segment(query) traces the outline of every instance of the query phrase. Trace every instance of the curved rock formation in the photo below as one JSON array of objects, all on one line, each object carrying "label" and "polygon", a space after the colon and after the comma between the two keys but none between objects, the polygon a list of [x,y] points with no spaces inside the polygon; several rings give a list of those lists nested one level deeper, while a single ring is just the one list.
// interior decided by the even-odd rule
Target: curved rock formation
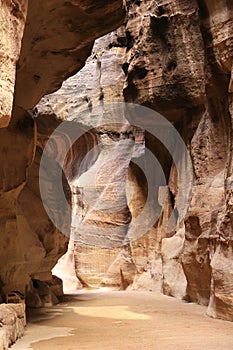
[{"label": "curved rock formation", "polygon": [[[122,2],[117,0],[95,2],[90,0],[80,1],[63,1],[53,0],[48,2],[8,0],[4,0],[1,5],[0,16],[2,25],[1,30],[0,59],[1,64],[0,85],[0,131],[1,135],[0,202],[1,211],[0,216],[1,241],[0,252],[1,267],[0,274],[0,287],[1,299],[5,300],[7,293],[17,291],[27,295],[27,302],[32,306],[39,306],[56,301],[55,294],[59,295],[61,291],[57,280],[52,279],[51,269],[67,249],[71,215],[58,208],[57,214],[65,225],[67,236],[63,234],[53,225],[42,204],[39,186],[39,172],[41,156],[46,141],[53,131],[61,122],[51,117],[43,120],[33,120],[33,109],[42,96],[59,88],[63,81],[81,68],[90,52],[95,39],[120,25],[124,18],[124,10]],[[62,190],[54,185],[49,169],[44,168],[42,173],[48,184],[49,190],[58,194]],[[49,162],[55,172],[60,166],[54,154],[49,156]],[[70,194],[70,189],[63,172],[63,186],[69,200]],[[67,170],[71,175],[74,170],[69,165],[71,161],[67,157]],[[81,139],[76,147],[80,150],[86,139]],[[72,149],[69,156],[72,158]],[[59,153],[59,141],[57,147]]]},{"label": "curved rock formation", "polygon": [[[122,22],[124,11],[120,0],[94,2],[90,0],[51,1],[40,3],[34,0],[16,1],[6,0],[1,8],[2,36],[0,59],[2,66],[0,92],[1,161],[0,196],[1,261],[0,280],[2,298],[12,291],[26,292],[29,305],[39,306],[54,302],[61,292],[59,281],[51,278],[51,270],[59,257],[66,251],[68,240],[51,222],[42,204],[38,183],[41,154],[46,143],[53,131],[65,119],[80,124],[89,131],[74,144],[67,156],[63,174],[63,182],[59,188],[55,186],[48,167],[41,170],[48,185],[48,203],[65,188],[69,202],[71,184],[73,192],[74,210],[85,219],[82,233],[74,226],[72,234],[79,234],[74,247],[77,274],[84,282],[118,286],[122,288],[161,290],[168,295],[208,305],[208,315],[233,321],[232,206],[232,140],[233,90],[232,75],[233,39],[232,25],[233,3],[225,0],[125,1],[128,11],[127,19],[121,28],[97,41],[91,54],[94,39],[119,26]],[[166,147],[149,133],[126,124],[123,128],[116,124],[119,116],[105,111],[108,102],[132,102],[146,106],[164,115],[180,133],[191,156],[194,176],[192,195],[187,214],[178,227],[169,229],[171,213],[173,223],[179,220],[179,191],[188,187],[184,180],[179,187],[178,171]],[[167,183],[154,187],[153,203],[163,208],[161,215],[148,232],[140,236],[144,222],[136,225],[136,219],[144,207],[148,193],[146,180],[141,170],[130,160],[133,154],[144,161],[145,168],[153,168],[147,154],[150,150],[158,160]],[[55,173],[62,170],[59,161],[64,144],[71,144],[66,134],[53,140],[56,152],[48,155],[48,161]],[[96,211],[87,206],[87,198],[95,195],[97,178],[98,198],[107,200],[109,209],[116,205],[122,209],[110,216],[103,207]],[[33,120],[30,111],[43,96],[58,89],[63,81],[83,67],[88,54],[91,55],[80,73],[67,82],[59,92],[45,98],[39,108],[40,115]],[[69,232],[70,213],[60,207],[56,214]],[[87,152],[95,146],[98,139],[102,139],[101,148],[91,157],[92,163],[83,161]],[[112,239],[106,228],[117,228],[119,235],[114,236],[117,246],[105,245]],[[113,154],[117,158],[124,152],[131,156],[109,166],[109,160]],[[181,157],[178,165],[188,177],[185,160]],[[154,209],[152,204],[146,213],[146,221]],[[170,141],[169,130],[165,130],[163,136]],[[89,233],[87,223],[92,224],[93,232]],[[121,109],[122,122],[127,117]],[[89,174],[99,175],[90,181]],[[93,239],[97,227],[100,234]],[[101,241],[102,248],[92,242]],[[132,148],[132,139],[137,146]],[[107,160],[107,167],[101,166]],[[110,146],[106,152],[106,142]]]},{"label": "curved rock formation", "polygon": [[[173,210],[173,221],[179,213],[175,210],[179,203],[177,170],[172,161],[173,155],[168,152],[165,147],[148,133],[145,133],[145,147],[153,152],[159,161],[164,172],[167,184],[157,195],[157,201],[163,203],[162,215],[149,232],[125,247],[114,260],[112,254],[109,261],[108,252],[93,253],[81,247],[77,248],[78,273],[90,270],[90,261],[81,258],[83,249],[100,268],[104,266],[105,277],[102,282],[121,285],[124,271],[127,275],[127,283],[132,283],[131,288],[162,289],[165,294],[208,305],[208,315],[233,321],[232,245],[232,74],[233,34],[232,29],[232,17],[233,5],[228,1],[166,1],[139,0],[126,2],[128,9],[128,18],[121,28],[96,42],[95,47],[83,70],[69,81],[58,94],[48,97],[46,104],[58,115],[73,120],[78,119],[84,125],[90,127],[98,118],[102,122],[106,103],[116,101],[132,102],[147,106],[163,114],[180,133],[191,155],[194,177],[191,202],[185,218],[175,230],[167,230],[170,216]],[[128,232],[133,229],[133,222],[144,205],[147,196],[146,183],[137,167],[130,163],[128,170],[128,178],[126,185],[127,205],[132,217]],[[101,129],[102,134],[110,134],[115,131],[111,121],[109,126]],[[96,105],[100,106],[101,113],[97,115],[94,111]],[[182,160],[179,165],[185,173],[185,164]],[[93,274],[94,278],[99,272],[96,268]],[[76,93],[76,86],[80,86],[79,93]],[[63,102],[68,98],[68,103]]]},{"label": "curved rock formation", "polygon": [[[149,106],[164,114],[179,130],[191,152],[195,177],[192,198],[185,220],[185,237],[181,239],[175,235],[171,238],[175,248],[180,240],[180,248],[175,256],[176,264],[171,267],[171,259],[168,266],[167,258],[171,249],[163,240],[163,271],[165,282],[164,291],[170,295],[175,295],[177,286],[169,282],[173,274],[178,272],[176,268],[177,261],[181,262],[187,282],[187,288],[183,296],[189,300],[208,305],[208,315],[233,320],[233,304],[232,293],[233,287],[231,279],[233,268],[231,261],[232,227],[231,199],[232,195],[231,181],[232,173],[232,95],[232,80],[231,76],[233,45],[232,18],[233,5],[228,2],[222,1],[161,1],[157,2],[147,1],[136,1],[129,8],[129,19],[126,25],[127,46],[128,52],[124,66],[128,68],[124,91],[125,101],[135,101]],[[171,168],[168,184],[176,202],[176,184],[175,175]],[[150,145],[147,138],[145,143]],[[182,289],[184,284],[180,283]]]},{"label": "curved rock formation", "polygon": [[14,100],[16,105],[26,109],[30,109],[34,107],[44,95],[56,90],[60,87],[63,81],[81,69],[92,48],[94,39],[101,36],[110,30],[115,28],[119,25],[124,14],[122,2],[118,0],[104,1],[94,2],[89,0],[85,1],[62,1],[54,0],[47,2],[40,3],[35,0],[28,1],[28,9],[20,56],[17,66],[17,70],[15,92]]}]

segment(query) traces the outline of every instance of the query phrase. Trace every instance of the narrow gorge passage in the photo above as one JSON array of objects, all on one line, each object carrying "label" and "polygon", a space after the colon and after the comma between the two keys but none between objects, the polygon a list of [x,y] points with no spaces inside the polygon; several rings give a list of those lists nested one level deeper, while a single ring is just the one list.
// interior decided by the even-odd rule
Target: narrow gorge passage
[{"label": "narrow gorge passage", "polygon": [[187,303],[159,294],[147,292],[133,292],[127,291],[117,292],[106,289],[88,291],[81,291],[74,295],[66,295],[63,302],[55,307],[36,311],[29,319],[25,335],[17,344],[13,346],[11,350],[24,350],[28,349],[39,350],[74,350],[79,349],[102,350],[106,349],[110,350],[158,350],[162,349],[169,350],[196,350],[200,349],[209,350],[233,350],[232,336],[233,324],[225,321],[212,319],[205,315],[206,308],[192,303]]},{"label": "narrow gorge passage", "polygon": [[232,332],[233,320],[233,0],[228,0],[2,0],[0,8],[1,27],[0,52],[0,325],[0,350],[77,349],[164,349],[199,350],[214,349],[233,350]]}]

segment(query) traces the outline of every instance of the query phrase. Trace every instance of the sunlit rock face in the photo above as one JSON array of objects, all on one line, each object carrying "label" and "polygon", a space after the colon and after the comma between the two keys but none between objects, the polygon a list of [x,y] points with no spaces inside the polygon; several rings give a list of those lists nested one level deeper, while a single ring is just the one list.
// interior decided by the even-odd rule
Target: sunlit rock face
[{"label": "sunlit rock face", "polygon": [[[135,268],[130,256],[129,247],[126,243],[125,255],[121,254],[131,219],[131,214],[128,207],[126,191],[126,184],[129,165],[132,157],[135,152],[135,145],[134,141],[136,130],[132,129],[123,114],[119,117],[119,110],[115,115],[113,109],[105,108],[105,101],[111,102],[118,102],[123,101],[123,86],[125,75],[122,69],[122,63],[127,49],[113,46],[109,51],[109,48],[117,38],[117,33],[112,33],[96,41],[92,54],[79,74],[69,79],[60,90],[53,94],[45,97],[38,106],[39,115],[43,113],[49,115],[53,114],[60,118],[77,123],[86,130],[85,138],[92,134],[96,141],[96,149],[86,138],[86,153],[92,151],[89,157],[89,161],[87,156],[79,166],[73,161],[74,165],[78,171],[69,177],[69,181],[73,194],[73,215],[71,237],[74,242],[74,251],[76,271],[77,275],[84,284],[97,285],[103,284],[119,286],[123,283],[132,284],[132,272]],[[113,266],[119,252],[122,256],[121,262]],[[73,155],[80,153],[78,147]]]},{"label": "sunlit rock face", "polygon": [[[141,227],[135,227],[133,223],[144,207],[147,197],[147,183],[142,171],[130,161],[127,170],[127,179],[123,181],[124,195],[121,200],[124,204],[126,197],[127,210],[131,217],[124,235],[131,237],[135,234],[137,239],[128,240],[126,245],[117,252],[105,246],[101,249],[91,246],[90,242],[83,244],[77,244],[75,253],[77,274],[90,283],[102,283],[140,289],[160,290],[169,295],[206,305],[210,316],[233,320],[232,245],[232,91],[232,62],[233,46],[232,17],[233,5],[228,1],[158,1],[144,0],[142,1],[127,1],[128,16],[123,26],[116,31],[96,41],[94,49],[81,72],[69,80],[57,94],[49,96],[43,103],[49,111],[68,120],[78,121],[84,126],[91,128],[97,124],[102,126],[94,132],[98,137],[102,134],[113,140],[116,129],[114,125],[114,114],[108,120],[108,126],[103,127],[106,107],[107,103],[123,101],[141,104],[159,112],[168,119],[179,132],[186,145],[192,160],[193,176],[192,194],[186,215],[176,228],[168,229],[171,218],[176,219],[180,190],[185,190],[186,183],[179,183],[177,172],[182,170],[188,180],[192,171],[187,171],[185,162],[180,157],[179,170],[174,165],[172,157],[164,145],[147,132],[141,130],[143,149],[141,156],[147,160],[146,153],[149,148],[159,161],[164,172],[166,184],[156,193],[154,201],[163,204],[162,214],[149,231],[140,236]],[[84,184],[83,189],[77,179],[76,184],[80,198],[75,200],[75,210],[87,209],[84,204],[87,193],[93,186],[94,181],[87,184],[93,170],[90,166],[89,173],[83,173],[80,181]],[[96,226],[106,226],[110,218],[92,212],[90,215]],[[108,174],[115,165],[114,161],[104,173]],[[97,158],[95,166],[104,160],[102,155]],[[169,139],[169,134],[166,130],[163,137]],[[119,167],[122,171],[124,167],[120,162]]]},{"label": "sunlit rock face", "polygon": [[[63,188],[68,202],[70,202],[71,194],[67,179],[75,170],[71,168],[69,159],[67,158],[66,175],[59,164],[59,154],[47,154],[50,168],[40,167],[41,156],[48,138],[61,122],[54,117],[32,119],[32,110],[45,93],[57,90],[66,78],[82,68],[96,38],[118,27],[124,19],[124,11],[122,2],[118,0],[106,1],[50,1],[40,2],[32,0],[26,1],[7,1],[2,2],[0,11],[1,27],[0,62],[1,66],[0,79],[0,130],[1,138],[0,147],[1,155],[0,178],[0,226],[1,234],[0,257],[1,264],[0,275],[0,286],[1,300],[6,300],[7,293],[17,290],[26,296],[26,300],[30,306],[41,306],[53,303],[61,291],[61,281],[52,279],[51,271],[59,258],[66,252],[70,232],[71,216],[68,210],[64,212],[62,207],[58,208],[56,215],[64,223],[65,233],[61,233],[51,220],[42,203],[39,185],[39,170],[43,172],[43,178],[48,187],[48,203],[51,199],[50,193],[59,194]],[[60,187],[56,187],[51,176],[51,167],[55,173],[60,170],[62,178]],[[54,141],[59,153],[63,143],[67,141],[65,135]],[[78,146],[81,151],[83,141]]]}]

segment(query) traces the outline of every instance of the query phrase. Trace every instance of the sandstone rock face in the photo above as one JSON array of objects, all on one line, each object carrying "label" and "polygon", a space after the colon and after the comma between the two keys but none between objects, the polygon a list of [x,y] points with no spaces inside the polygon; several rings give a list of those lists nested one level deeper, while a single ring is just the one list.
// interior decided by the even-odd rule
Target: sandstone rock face
[{"label": "sandstone rock face", "polygon": [[[1,66],[0,81],[0,131],[1,135],[0,200],[0,226],[1,234],[0,257],[1,264],[0,279],[0,287],[1,301],[5,299],[7,294],[12,291],[18,291],[25,295],[30,306],[42,306],[55,303],[61,292],[61,282],[53,278],[51,271],[57,261],[67,250],[71,219],[69,210],[63,211],[62,207],[58,208],[56,215],[63,224],[66,236],[56,227],[49,217],[42,203],[39,185],[39,173],[41,169],[48,191],[48,204],[51,199],[50,194],[54,192],[58,195],[64,188],[68,202],[70,202],[70,188],[66,178],[76,171],[71,167],[72,149],[67,159],[65,175],[59,164],[59,153],[63,143],[67,141],[64,135],[54,141],[57,147],[57,153],[47,155],[50,168],[40,167],[41,156],[46,142],[54,130],[62,122],[51,116],[33,121],[32,111],[26,111],[33,108],[43,95],[57,89],[65,79],[81,68],[90,52],[95,39],[120,25],[125,17],[122,2],[118,0],[94,2],[89,0],[81,1],[52,1],[40,3],[34,0],[24,1],[5,1],[1,2],[0,18],[2,23],[1,30],[0,59]],[[61,171],[63,180],[60,188],[55,186],[53,179],[55,171]],[[81,150],[86,141],[82,138],[77,147]]]},{"label": "sandstone rock face", "polygon": [[[232,20],[233,4],[225,1],[189,1],[177,0],[172,2],[165,0],[158,1],[145,0],[141,1],[127,1],[128,15],[126,22],[120,29],[96,41],[94,49],[81,72],[69,80],[57,94],[49,96],[43,103],[46,113],[53,113],[68,120],[78,121],[89,129],[98,123],[102,126],[93,132],[97,135],[101,134],[112,139],[116,131],[114,114],[105,123],[107,103],[121,101],[137,103],[150,107],[165,116],[180,133],[191,156],[194,179],[192,186],[192,194],[187,213],[176,228],[171,225],[171,215],[173,222],[179,221],[179,191],[185,192],[191,171],[186,171],[185,159],[181,158],[177,168],[173,161],[176,154],[170,154],[164,145],[147,132],[141,130],[143,149],[141,156],[145,161],[145,168],[151,165],[146,154],[148,148],[156,156],[162,167],[166,181],[155,193],[154,201],[164,204],[161,215],[148,232],[140,236],[143,224],[135,226],[136,219],[145,205],[148,193],[146,180],[142,172],[132,162],[128,162],[127,179],[122,181],[124,190],[120,203],[126,203],[131,220],[124,235],[133,238],[139,230],[138,239],[130,239],[118,252],[105,246],[101,249],[91,246],[90,242],[79,241],[75,248],[76,270],[87,283],[103,283],[139,289],[161,290],[168,295],[208,305],[208,315],[233,321],[232,246],[232,107],[232,65],[233,43]],[[94,182],[87,184],[93,169],[91,165],[89,172],[82,173],[83,188],[77,180],[76,185],[79,197],[75,201],[77,213],[82,207],[84,218],[88,212],[85,202],[89,189],[93,194]],[[108,224],[109,218],[92,211],[91,219],[98,228]],[[114,191],[106,186],[111,201],[109,205],[113,206]],[[180,183],[178,175],[181,169],[187,176]],[[104,161],[101,151],[94,166]],[[107,170],[115,174],[115,161]],[[170,134],[165,130],[163,140],[170,140]],[[102,235],[101,242],[107,242]],[[96,199],[104,193],[100,191]],[[116,216],[110,224],[115,224]]]},{"label": "sandstone rock face", "polygon": [[[232,153],[231,144],[232,126],[231,122],[232,108],[232,100],[231,95],[232,81],[231,77],[233,40],[231,27],[232,23],[232,4],[214,1],[176,1],[171,3],[167,1],[143,1],[132,4],[129,9],[129,19],[126,25],[126,30],[128,41],[128,52],[126,61],[127,73],[124,94],[126,101],[135,101],[152,107],[165,115],[181,133],[191,153],[195,178],[190,206],[184,221],[185,227],[184,239],[179,236],[180,229],[162,240],[162,256],[164,280],[163,289],[166,294],[179,296],[189,300],[208,305],[208,314],[217,317],[232,320],[232,296],[233,286],[231,280],[232,267],[231,260],[232,220],[231,195]],[[176,203],[176,176],[171,167],[168,184]],[[178,276],[175,286],[172,275]],[[158,225],[158,230],[163,229],[163,223]],[[150,145],[150,140],[146,138],[146,145]],[[169,244],[174,246],[172,253]]]},{"label": "sandstone rock face", "polygon": [[[134,152],[133,131],[126,125],[117,125],[117,123],[126,123],[124,116],[119,121],[119,116],[109,115],[104,105],[105,98],[114,102],[123,100],[123,84],[125,76],[122,67],[122,62],[126,49],[119,47],[113,47],[108,52],[108,47],[118,38],[115,32],[96,41],[92,54],[85,66],[78,75],[69,79],[59,91],[44,98],[38,106],[39,118],[41,114],[54,115],[60,118],[78,123],[87,130],[86,137],[92,133],[99,145],[91,157],[91,162],[85,160],[84,164],[89,164],[88,169],[84,169],[82,164],[78,167],[77,162],[73,162],[78,171],[68,178],[73,194],[73,216],[71,237],[74,242],[74,258],[77,275],[84,284],[97,285],[102,284],[121,286],[123,279],[128,286],[133,281],[128,270],[135,270],[133,263],[127,260],[130,256],[127,248],[124,255],[121,251],[127,232],[128,225],[131,217],[127,203],[125,184],[127,179],[127,173],[130,160]],[[84,152],[90,151],[94,147],[88,141]],[[122,262],[114,265],[115,258]],[[115,158],[115,169],[111,166]],[[80,146],[76,151],[80,155]],[[96,198],[96,189],[100,195]],[[122,259],[117,258],[119,253]]]},{"label": "sandstone rock face", "polygon": [[0,350],[6,350],[13,344],[14,344],[17,339],[22,337],[24,333],[24,329],[26,325],[25,306],[24,302],[19,304],[0,304],[0,320],[1,324],[0,337]]},{"label": "sandstone rock face", "polygon": [[1,34],[2,39],[0,48],[1,76],[1,94],[0,127],[6,127],[9,123],[12,110],[13,98],[15,105],[26,110],[33,108],[45,94],[58,89],[66,78],[72,75],[82,67],[88,55],[90,54],[94,39],[117,27],[125,15],[121,0],[113,0],[96,4],[92,1],[66,1],[62,2],[55,0],[41,4],[34,0],[14,1],[8,0],[3,2],[0,15],[2,25]]},{"label": "sandstone rock face", "polygon": [[[0,271],[1,293],[3,297],[15,289],[26,295],[31,306],[42,306],[55,302],[61,291],[60,281],[52,279],[51,270],[58,259],[67,250],[68,238],[57,229],[42,204],[38,181],[42,151],[51,135],[64,119],[84,129],[84,135],[70,148],[63,167],[60,161],[66,147],[72,143],[66,134],[51,137],[56,150],[50,148],[47,157],[49,167],[41,168],[48,187],[47,208],[52,204],[51,192],[57,199],[64,188],[68,202],[73,199],[73,214],[61,205],[55,214],[69,237],[70,223],[73,247],[68,253],[68,263],[74,263],[77,275],[83,284],[112,285],[121,288],[160,290],[169,295],[208,305],[208,315],[233,321],[232,210],[232,187],[233,43],[232,23],[233,5],[230,1],[160,0],[126,1],[128,15],[123,27],[99,39],[91,52],[94,39],[117,27],[122,23],[123,9],[121,1],[114,0],[95,3],[91,0],[59,2],[55,0],[42,3],[30,1],[5,1],[1,8],[2,29],[0,91],[1,163],[0,200],[1,212],[0,217],[1,239],[0,256],[3,263]],[[146,106],[164,115],[180,133],[191,156],[194,178],[190,203],[185,218],[181,217],[181,194],[187,190],[191,173],[185,158],[176,147],[174,154],[170,154],[163,143],[141,128],[131,127],[123,110],[109,111],[107,105],[112,102],[132,102]],[[145,214],[145,221],[138,223],[137,218],[143,210],[148,196],[147,181],[142,171],[149,169],[155,172],[149,157],[150,150],[158,160],[166,181],[153,187],[153,199]],[[63,81],[83,67],[79,74],[69,80],[60,91],[45,98],[39,106],[39,116],[33,120],[26,110],[33,108],[42,96],[58,89]],[[162,207],[161,214],[146,233],[142,228],[154,210],[154,206]],[[169,130],[163,130],[160,134],[168,146],[172,143]],[[55,186],[54,176],[61,171],[63,180],[60,187]],[[142,170],[130,159],[134,157],[144,163]],[[185,175],[181,182],[178,175],[179,170]],[[174,157],[179,157],[178,167],[174,163]],[[84,67],[85,58],[90,55]]]},{"label": "sandstone rock face", "polygon": [[72,291],[75,291],[79,289],[82,289],[83,285],[82,284],[77,277],[75,269],[74,252],[74,245],[72,241],[70,240],[66,254],[60,258],[58,262],[54,267],[52,271],[53,275],[57,276],[58,277],[62,280],[62,285],[64,293],[68,293]]},{"label": "sandstone rock face", "polygon": [[9,0],[5,1],[1,1],[1,9],[0,13],[1,29],[0,58],[0,65],[1,69],[0,76],[0,128],[8,125],[10,118],[12,109],[14,93],[16,69],[16,64],[20,56],[21,42],[24,30],[26,18],[28,0],[18,1],[20,0],[12,1]]},{"label": "sandstone rock face", "polygon": [[33,108],[45,94],[58,89],[66,78],[72,75],[82,67],[88,55],[90,54],[94,39],[117,27],[122,19],[124,14],[122,2],[118,0],[104,1],[96,3],[92,1],[62,1],[54,0],[47,2],[40,3],[35,0],[28,1],[28,10],[19,62],[18,62],[15,93],[15,104],[25,109]]}]

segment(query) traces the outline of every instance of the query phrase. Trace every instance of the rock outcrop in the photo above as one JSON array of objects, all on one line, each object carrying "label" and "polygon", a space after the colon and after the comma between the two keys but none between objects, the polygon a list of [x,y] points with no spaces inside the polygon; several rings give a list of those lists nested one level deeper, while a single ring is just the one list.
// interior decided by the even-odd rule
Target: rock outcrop
[{"label": "rock outcrop", "polygon": [[[126,25],[128,54],[125,64],[127,74],[124,92],[125,100],[137,102],[151,107],[166,116],[181,133],[191,154],[195,176],[191,203],[184,221],[185,229],[184,239],[177,233],[170,239],[174,241],[174,252],[170,255],[169,237],[162,240],[162,255],[164,280],[163,289],[168,295],[176,295],[178,283],[180,287],[178,294],[189,300],[208,305],[208,314],[212,316],[232,320],[232,296],[233,286],[231,280],[232,266],[231,259],[232,231],[231,204],[232,190],[231,185],[232,143],[232,80],[231,76],[233,43],[232,22],[232,4],[214,1],[176,1],[171,3],[167,1],[153,2],[152,1],[133,2],[129,10],[129,19]],[[168,184],[176,202],[176,176],[171,167]],[[174,286],[172,275],[180,276],[181,265],[188,285],[185,291],[184,284],[178,279]],[[168,268],[175,256],[176,264]],[[170,256],[169,265],[166,260]],[[148,146],[151,141],[146,139]],[[178,253],[176,247],[179,241]],[[178,270],[176,266],[180,263]]]},{"label": "rock outcrop", "polygon": [[[53,278],[51,271],[57,261],[67,250],[71,218],[70,213],[59,206],[56,214],[64,224],[65,236],[51,221],[42,203],[39,185],[39,171],[43,172],[43,178],[48,187],[48,203],[52,192],[59,194],[62,190],[53,183],[53,176],[48,169],[40,167],[41,156],[44,147],[52,132],[62,122],[53,117],[34,120],[33,109],[42,96],[58,89],[66,78],[81,69],[91,51],[95,39],[118,27],[124,19],[124,7],[121,0],[99,1],[61,1],[53,0],[48,2],[7,0],[1,2],[0,16],[1,20],[1,33],[0,56],[1,67],[0,80],[0,132],[1,136],[0,199],[0,228],[1,234],[0,257],[1,264],[0,275],[0,286],[1,302],[12,291],[17,291],[26,296],[26,302],[32,306],[42,306],[56,302],[61,292],[61,281]],[[62,171],[58,162],[59,154],[48,154],[49,161],[54,171]],[[70,199],[70,188],[63,171],[62,191],[64,188],[68,203]],[[55,140],[58,153],[65,138],[61,134],[61,139]],[[82,139],[78,146],[80,150],[87,139]],[[69,159],[67,159],[67,171],[72,171]]]},{"label": "rock outcrop", "polygon": [[82,68],[88,55],[90,54],[93,44],[94,39],[117,27],[120,23],[124,15],[123,5],[121,1],[117,0],[94,2],[90,0],[80,1],[69,0],[60,2],[56,0],[40,3],[34,0],[28,0],[28,7],[27,16],[25,27],[19,61],[18,60],[14,101],[16,105],[21,107],[27,110],[34,107],[45,94],[58,89],[63,81]]},{"label": "rock outcrop", "polygon": [[[118,115],[110,114],[104,108],[105,95],[111,101],[123,101],[123,85],[125,77],[121,67],[125,52],[124,48],[114,47],[108,53],[105,40],[110,45],[116,36],[114,33],[96,42],[91,56],[79,74],[69,79],[59,91],[44,98],[38,106],[38,118],[55,115],[61,119],[79,123],[80,127],[86,128],[86,138],[91,134],[98,142],[98,147],[90,157],[93,165],[86,159],[79,167],[76,160],[74,164],[78,171],[68,178],[73,194],[73,214],[74,218],[72,224],[71,237],[75,242],[75,263],[77,275],[84,284],[98,285],[103,282],[107,284],[119,286],[121,279],[118,263],[115,273],[108,273],[109,268],[121,251],[121,248],[127,233],[127,229],[131,216],[127,203],[125,184],[127,177],[127,171],[131,157],[134,152],[133,130],[122,124],[126,122],[123,116],[119,121]],[[87,141],[83,152],[88,153],[94,147]],[[111,168],[113,159],[116,159],[115,168]],[[74,151],[80,156],[80,147]],[[89,169],[82,169],[87,162]],[[100,196],[96,198],[96,188]],[[132,274],[130,280],[128,284],[132,283]],[[116,85],[117,91],[113,90]]]},{"label": "rock outcrop", "polygon": [[16,340],[22,337],[24,333],[24,329],[26,325],[25,304],[21,303],[15,304],[10,303],[8,304],[0,304],[0,322],[1,326],[0,333],[0,350],[7,350],[10,346],[16,342]]},{"label": "rock outcrop", "polygon": [[1,2],[1,9],[0,14],[1,24],[1,32],[0,55],[1,72],[0,73],[0,127],[8,126],[12,110],[15,83],[16,67],[20,54],[22,37],[24,30],[27,12],[27,0],[19,1],[18,0],[14,1],[7,0]]},{"label": "rock outcrop", "polygon": [[[91,55],[82,71],[68,81],[59,92],[44,99],[42,109],[47,108],[47,113],[54,113],[59,117],[80,122],[84,126],[91,128],[98,122],[103,126],[94,132],[97,136],[101,134],[108,138],[117,140],[113,113],[105,127],[104,111],[109,102],[132,102],[149,107],[166,117],[183,138],[192,160],[194,180],[192,187],[192,195],[187,213],[176,228],[167,229],[173,214],[173,221],[179,221],[179,196],[180,186],[185,190],[185,179],[181,185],[176,172],[181,169],[189,179],[184,161],[180,157],[179,170],[174,164],[174,154],[170,154],[164,145],[147,132],[140,130],[144,145],[144,150],[141,155],[147,162],[146,149],[151,150],[160,163],[166,180],[166,185],[157,192],[154,200],[163,203],[162,214],[147,233],[135,240],[131,240],[118,252],[105,247],[101,250],[92,247],[86,243],[76,244],[77,274],[88,282],[103,283],[139,289],[162,290],[165,294],[206,305],[210,316],[233,320],[232,247],[232,102],[232,64],[233,44],[232,17],[233,5],[224,1],[185,1],[177,0],[172,2],[164,0],[158,1],[145,0],[141,1],[127,1],[128,17],[125,23],[121,28],[97,41]],[[131,162],[128,165],[128,177],[124,184],[127,207],[132,219],[125,236],[136,232],[133,223],[146,203],[147,193],[146,179],[136,165]],[[109,219],[92,212],[92,219],[96,226],[107,224]],[[89,184],[87,184],[88,174],[84,172],[81,179],[86,179],[82,198],[78,202],[83,208]],[[114,163],[109,165],[108,171],[115,173]],[[113,201],[113,186],[107,192]],[[169,140],[170,135],[165,133],[163,137]]]}]

